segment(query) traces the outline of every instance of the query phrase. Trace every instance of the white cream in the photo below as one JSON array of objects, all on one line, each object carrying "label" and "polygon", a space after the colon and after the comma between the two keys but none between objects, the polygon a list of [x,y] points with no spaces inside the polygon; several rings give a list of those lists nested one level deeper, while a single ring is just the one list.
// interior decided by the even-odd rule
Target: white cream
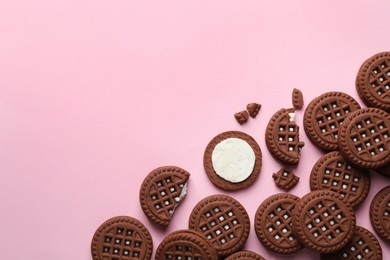
[{"label": "white cream", "polygon": [[176,202],[173,208],[174,209],[171,209],[170,213],[172,216],[176,208],[184,198],[187,194],[187,184],[186,182],[182,188],[181,192],[179,196],[174,198],[175,202]]},{"label": "white cream", "polygon": [[254,152],[251,146],[245,141],[241,139],[237,138],[227,138],[216,145],[212,153],[212,163],[214,170],[218,176],[230,182],[235,183],[241,182],[247,179],[252,173],[254,168],[256,157]]}]

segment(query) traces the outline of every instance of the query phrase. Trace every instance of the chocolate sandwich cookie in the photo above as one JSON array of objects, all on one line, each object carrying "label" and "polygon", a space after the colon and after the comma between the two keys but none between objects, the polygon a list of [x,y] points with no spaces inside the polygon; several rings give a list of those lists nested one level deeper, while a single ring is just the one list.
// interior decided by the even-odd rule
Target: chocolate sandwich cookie
[{"label": "chocolate sandwich cookie", "polygon": [[273,174],[272,176],[276,185],[280,188],[286,191],[288,191],[295,187],[298,182],[300,178],[293,173],[293,171],[287,168],[281,168],[278,172],[274,173]]},{"label": "chocolate sandwich cookie", "polygon": [[376,108],[363,108],[349,114],[345,119],[343,124],[340,128],[338,142],[340,150],[346,158],[359,167],[364,168],[378,168],[390,163],[390,115],[384,111]]},{"label": "chocolate sandwich cookie", "polygon": [[165,260],[170,259],[174,260],[179,259],[185,260],[189,259],[194,260],[202,260],[206,259],[211,260],[217,260],[218,258],[215,250],[209,242],[196,232],[189,230],[180,230],[172,233],[165,237],[158,247],[156,253],[155,260]]},{"label": "chocolate sandwich cookie", "polygon": [[330,151],[333,150],[338,150],[338,145],[337,141],[338,137],[338,130],[347,115],[352,112],[360,109],[360,106],[355,99],[345,93],[339,92],[328,92],[319,96],[310,102],[305,111],[304,116],[304,129],[308,137],[315,145],[321,149]]},{"label": "chocolate sandwich cookie", "polygon": [[247,213],[243,206],[237,201],[231,197],[226,195],[212,195],[201,200],[194,208],[190,216],[189,223],[189,229],[193,230],[199,233],[209,241],[216,250],[219,257],[225,257],[241,249],[246,242],[250,231],[250,221]]},{"label": "chocolate sandwich cookie", "polygon": [[390,177],[390,163],[388,164],[386,164],[386,165],[379,168],[375,169],[375,171],[385,176]]},{"label": "chocolate sandwich cookie", "polygon": [[312,191],[317,190],[330,190],[338,193],[344,197],[349,202],[352,207],[355,207],[359,205],[364,201],[368,194],[370,189],[370,176],[367,171],[356,167],[349,163],[337,150],[323,155],[316,163],[313,167],[310,177],[310,187]]},{"label": "chocolate sandwich cookie", "polygon": [[255,216],[255,232],[260,242],[267,248],[275,252],[283,254],[291,254],[299,251],[304,248],[295,235],[291,225],[294,208],[299,199],[296,195],[284,193],[273,195],[263,201],[257,210]]},{"label": "chocolate sandwich cookie", "polygon": [[110,219],[105,222],[98,228],[93,237],[91,247],[92,258],[95,260],[113,260],[115,259],[120,260],[135,259],[146,260],[151,258],[153,246],[152,238],[148,230],[141,222],[134,218],[126,216],[118,216]]},{"label": "chocolate sandwich cookie", "polygon": [[339,251],[335,253],[329,254],[321,254],[321,260],[354,260],[358,259],[382,260],[382,250],[379,242],[375,236],[368,230],[360,226],[356,226],[355,231],[351,240],[346,246]]},{"label": "chocolate sandwich cookie", "polygon": [[267,126],[266,131],[265,138],[267,147],[271,154],[276,158],[284,163],[294,165],[298,164],[300,158],[300,154],[301,150],[305,143],[299,140],[299,126],[295,122],[295,109],[281,109],[272,116]]},{"label": "chocolate sandwich cookie", "polygon": [[220,188],[227,190],[237,190],[246,188],[252,184],[259,176],[262,164],[262,153],[260,148],[256,141],[250,136],[242,132],[236,131],[229,131],[220,134],[213,138],[207,146],[205,150],[203,162],[206,173],[213,184]]},{"label": "chocolate sandwich cookie", "polygon": [[303,107],[304,103],[303,96],[302,92],[298,89],[294,88],[292,94],[292,103],[294,108],[297,109],[301,109]]},{"label": "chocolate sandwich cookie", "polygon": [[251,251],[240,251],[231,255],[224,259],[227,260],[265,260],[265,258],[264,258],[260,255]]},{"label": "chocolate sandwich cookie", "polygon": [[370,107],[376,107],[386,111],[390,113],[390,52],[382,52],[373,56],[364,62],[360,68],[356,78],[356,88],[359,95],[365,104]]},{"label": "chocolate sandwich cookie", "polygon": [[188,172],[176,166],[164,166],[156,169],[149,173],[142,183],[140,190],[140,204],[146,216],[154,222],[163,226],[168,226],[175,210],[179,203],[183,200],[187,193],[187,182],[190,176]]},{"label": "chocolate sandwich cookie", "polygon": [[375,196],[371,203],[370,210],[370,217],[371,223],[374,229],[379,236],[384,239],[390,241],[390,185],[389,185],[378,192]]},{"label": "chocolate sandwich cookie", "polygon": [[292,224],[297,237],[305,247],[320,253],[332,253],[337,251],[344,247],[351,239],[355,230],[356,223],[355,214],[352,208],[343,198],[340,194],[326,190],[311,192],[300,199],[295,206]]}]

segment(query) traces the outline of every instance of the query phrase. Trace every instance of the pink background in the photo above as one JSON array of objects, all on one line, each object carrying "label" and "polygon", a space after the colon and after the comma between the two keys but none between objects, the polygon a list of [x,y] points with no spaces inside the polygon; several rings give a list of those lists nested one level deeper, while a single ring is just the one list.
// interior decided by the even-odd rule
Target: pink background
[{"label": "pink background", "polygon": [[[195,204],[206,196],[217,193],[226,193],[236,198],[245,206],[252,221],[257,208],[266,197],[282,191],[275,186],[270,175],[281,167],[271,156],[266,148],[264,138],[265,127],[272,114],[282,107],[291,107],[291,91],[295,86],[303,91],[306,104],[321,93],[334,90],[347,92],[360,102],[353,83],[359,67],[365,59],[380,51],[389,51],[390,36],[388,32],[390,1],[325,1],[313,4],[318,1],[170,1],[91,0],[81,1],[57,0],[0,0],[0,206],[0,250],[2,259],[91,260],[90,241],[95,230],[104,220],[117,215],[130,215],[142,221],[152,233],[155,250],[163,237],[173,230],[187,228],[188,217]],[[205,175],[202,162],[204,149],[211,138],[226,130],[240,130],[252,135],[260,145],[263,153],[263,166],[260,177],[250,188],[239,192],[225,192],[214,187]],[[139,204],[138,193],[143,178],[153,169],[163,165],[178,165],[191,173],[188,196],[176,211],[172,224],[165,230],[155,226],[145,218]],[[309,191],[309,176],[311,168],[322,153],[311,144],[301,128],[301,139],[306,142],[299,167],[295,171],[302,181],[290,192],[301,197]],[[357,224],[372,230],[368,215],[370,201],[379,189],[390,184],[390,179],[373,173],[371,190],[367,199],[357,210]],[[255,251],[269,259],[310,259],[318,255],[306,249],[292,256],[282,256],[266,250],[257,239],[253,227],[245,248]],[[234,113],[244,109],[248,102],[259,102],[263,106],[258,117],[240,127],[233,117]],[[380,239],[385,258],[390,259],[390,244]],[[303,109],[297,112],[297,121],[302,126]]]}]

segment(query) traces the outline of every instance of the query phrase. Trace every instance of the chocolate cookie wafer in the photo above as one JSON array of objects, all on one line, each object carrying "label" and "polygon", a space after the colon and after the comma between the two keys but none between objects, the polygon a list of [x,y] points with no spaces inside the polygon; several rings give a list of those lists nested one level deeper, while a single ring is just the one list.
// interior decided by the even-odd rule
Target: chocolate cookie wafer
[{"label": "chocolate cookie wafer", "polygon": [[258,254],[251,251],[240,251],[231,255],[224,259],[227,260],[265,260],[265,258],[264,258]]},{"label": "chocolate cookie wafer", "polygon": [[298,89],[294,88],[292,94],[292,103],[294,108],[297,109],[301,109],[303,107],[304,103],[303,96],[302,92]]},{"label": "chocolate cookie wafer", "polygon": [[288,191],[295,187],[298,182],[300,178],[294,174],[292,170],[287,168],[281,168],[278,172],[274,173],[273,174],[272,176],[276,185],[280,188],[286,190],[284,191]]},{"label": "chocolate cookie wafer", "polygon": [[328,92],[319,96],[310,102],[305,111],[304,116],[304,129],[308,137],[315,145],[321,149],[330,151],[331,150],[338,150],[338,145],[337,141],[338,137],[338,130],[345,118],[345,116],[354,111],[360,109],[360,106],[355,99],[345,93],[339,92]]},{"label": "chocolate cookie wafer", "polygon": [[120,260],[135,259],[146,260],[151,258],[153,246],[152,238],[148,230],[141,222],[134,218],[126,216],[117,216],[119,217],[114,217],[104,222],[96,231],[92,239],[91,248],[92,258],[95,260]]},{"label": "chocolate cookie wafer", "polygon": [[312,191],[317,190],[330,190],[336,192],[345,197],[352,207],[356,207],[364,201],[368,194],[370,189],[370,174],[365,170],[357,168],[347,161],[337,150],[326,154],[321,157],[312,168],[310,179],[310,187]]},{"label": "chocolate cookie wafer", "polygon": [[375,196],[371,203],[370,210],[370,217],[371,223],[374,229],[379,236],[384,239],[390,241],[390,185],[389,185],[378,192]]},{"label": "chocolate cookie wafer", "polygon": [[231,197],[226,195],[212,195],[201,200],[194,208],[190,216],[189,223],[189,228],[199,233],[208,240],[209,240],[216,250],[219,257],[224,257],[233,253],[241,249],[245,244],[250,232],[250,221],[247,213],[243,206],[237,201]]},{"label": "chocolate cookie wafer", "polygon": [[376,108],[363,108],[349,114],[345,119],[343,124],[339,130],[339,137],[338,142],[340,150],[346,158],[359,167],[364,168],[378,168],[383,166],[390,162],[390,115],[384,111]]},{"label": "chocolate cookie wafer", "polygon": [[386,111],[390,113],[390,52],[382,52],[377,54],[376,54],[365,61],[360,68],[356,78],[356,88],[359,95],[365,104],[370,107],[376,107]]},{"label": "chocolate cookie wafer", "polygon": [[242,132],[236,131],[229,131],[220,134],[213,138],[207,146],[205,150],[203,161],[205,170],[207,175],[213,184],[218,187],[227,190],[236,190],[243,189],[251,185],[259,176],[262,164],[262,153],[260,148],[256,141],[250,136]]},{"label": "chocolate cookie wafer", "polygon": [[275,252],[283,254],[291,254],[300,251],[303,247],[299,240],[295,236],[294,232],[291,225],[294,208],[299,199],[297,196],[285,193],[280,193],[269,197],[261,203],[255,214],[255,228],[256,234],[260,242],[267,248]]}]

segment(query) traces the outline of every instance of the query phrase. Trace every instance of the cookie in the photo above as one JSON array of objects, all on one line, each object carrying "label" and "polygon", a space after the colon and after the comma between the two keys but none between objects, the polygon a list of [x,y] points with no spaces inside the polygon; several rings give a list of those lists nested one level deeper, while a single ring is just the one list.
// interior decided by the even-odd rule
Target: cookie
[{"label": "cookie", "polygon": [[339,251],[335,253],[331,254],[321,254],[321,260],[352,260],[361,259],[382,260],[382,250],[379,242],[375,236],[368,230],[360,226],[356,226],[355,231],[351,240],[346,246]]},{"label": "cookie", "polygon": [[363,108],[349,114],[345,119],[343,124],[339,130],[339,137],[338,142],[340,150],[346,158],[359,167],[364,168],[378,168],[383,166],[390,162],[390,115],[384,111],[376,108]]},{"label": "cookie", "polygon": [[218,187],[227,190],[237,190],[246,188],[252,184],[259,176],[262,164],[262,153],[260,148],[256,141],[250,136],[242,132],[236,131],[229,131],[220,134],[213,138],[207,146],[205,150],[203,161],[205,170],[207,175],[213,184]]},{"label": "cookie", "polygon": [[187,182],[190,176],[188,172],[176,166],[164,166],[156,169],[149,173],[142,183],[140,190],[140,204],[145,214],[149,219],[158,224],[164,226],[168,226],[176,208],[186,195],[187,193]]},{"label": "cookie", "polygon": [[194,260],[200,260],[204,259],[213,260],[218,260],[218,258],[215,250],[209,242],[196,232],[189,230],[179,230],[172,233],[165,237],[158,247],[156,253],[155,260],[163,260],[170,259],[174,260],[179,259],[185,260],[189,259]]},{"label": "cookie", "polygon": [[390,241],[390,185],[384,188],[377,193],[371,203],[370,210],[370,220],[373,227],[377,234],[382,238],[386,240]]},{"label": "cookie", "polygon": [[303,107],[304,103],[303,96],[302,92],[298,89],[294,88],[292,94],[292,103],[294,108],[297,109],[301,109]]},{"label": "cookie", "polygon": [[238,112],[234,114],[234,116],[237,121],[240,125],[244,124],[249,119],[249,115],[247,111],[245,110]]},{"label": "cookie", "polygon": [[309,138],[318,148],[329,151],[338,150],[338,130],[347,115],[352,112],[361,108],[357,101],[347,94],[340,92],[328,92],[319,96],[310,102],[305,111],[304,116],[304,130]]},{"label": "cookie", "polygon": [[390,177],[390,163],[388,164],[386,164],[386,165],[379,168],[375,169],[375,171],[385,176]]},{"label": "cookie", "polygon": [[312,191],[300,199],[297,203],[294,210],[292,223],[296,236],[305,247],[320,253],[332,253],[337,251],[344,247],[352,238],[356,224],[355,214],[351,206],[343,200],[340,194],[326,190]]},{"label": "cookie", "polygon": [[356,88],[359,95],[365,104],[370,107],[374,107],[379,108],[386,111],[390,114],[390,52],[381,52],[371,57],[364,62],[360,68],[356,78]]},{"label": "cookie", "polygon": [[299,240],[295,236],[294,232],[291,225],[294,208],[299,199],[297,196],[285,193],[280,193],[269,197],[261,203],[255,214],[255,232],[260,242],[268,249],[281,254],[291,254],[300,251],[303,247]]},{"label": "cookie", "polygon": [[227,260],[261,260],[265,260],[265,258],[264,258],[260,255],[251,251],[240,251],[231,255],[224,259]]},{"label": "cookie", "polygon": [[293,171],[287,168],[282,168],[277,172],[275,174],[274,172],[272,176],[276,185],[280,188],[286,191],[288,191],[295,187],[298,182],[300,178],[293,173]]},{"label": "cookie", "polygon": [[370,176],[368,172],[362,169],[357,168],[348,162],[337,150],[326,154],[321,157],[312,168],[310,179],[310,187],[312,191],[317,190],[330,190],[338,193],[348,201],[353,208],[359,205],[364,201],[368,194],[370,189]]},{"label": "cookie", "polygon": [[251,103],[247,104],[246,108],[249,114],[252,118],[255,118],[260,110],[261,108],[261,104],[255,103]]},{"label": "cookie", "polygon": [[151,258],[153,247],[152,237],[146,227],[141,222],[134,218],[126,216],[117,216],[119,217],[114,217],[104,222],[96,231],[93,237],[91,245],[91,251],[93,260],[113,260],[138,259],[142,260]]},{"label": "cookie", "polygon": [[284,163],[294,165],[298,164],[300,158],[300,154],[301,150],[305,143],[299,140],[299,126],[295,122],[295,109],[281,109],[272,116],[267,126],[266,131],[265,138],[267,147],[271,154],[276,158]]},{"label": "cookie", "polygon": [[219,257],[225,257],[241,249],[246,242],[250,231],[250,221],[247,213],[243,206],[236,200],[229,196],[220,194],[222,195],[213,195],[205,198],[198,203],[194,208],[189,219],[189,229],[193,230],[199,233],[208,240],[209,240],[216,250]]}]

